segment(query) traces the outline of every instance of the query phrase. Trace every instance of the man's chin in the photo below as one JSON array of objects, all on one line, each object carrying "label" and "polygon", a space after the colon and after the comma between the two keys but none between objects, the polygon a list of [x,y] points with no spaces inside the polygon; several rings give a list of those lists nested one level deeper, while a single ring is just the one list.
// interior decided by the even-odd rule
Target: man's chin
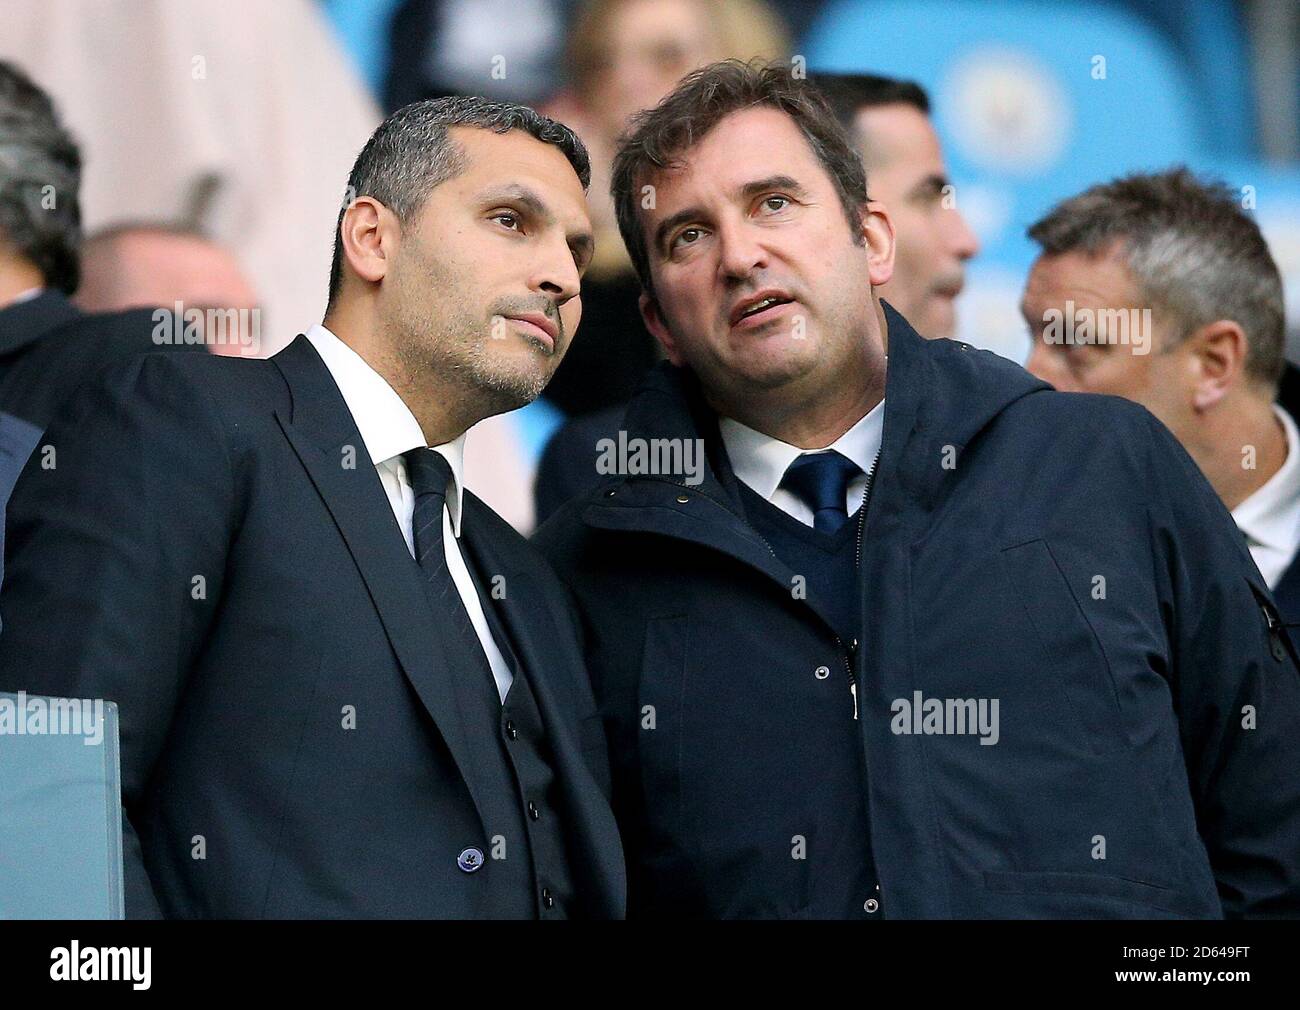
[{"label": "man's chin", "polygon": [[920,334],[928,339],[951,338],[956,335],[956,316],[955,307],[956,295],[945,293],[933,295],[929,300],[919,322],[909,319]]},{"label": "man's chin", "polygon": [[484,368],[477,369],[474,378],[476,387],[489,399],[495,414],[517,409],[534,401],[543,392],[551,377],[552,372],[525,368],[513,369],[490,364]]}]

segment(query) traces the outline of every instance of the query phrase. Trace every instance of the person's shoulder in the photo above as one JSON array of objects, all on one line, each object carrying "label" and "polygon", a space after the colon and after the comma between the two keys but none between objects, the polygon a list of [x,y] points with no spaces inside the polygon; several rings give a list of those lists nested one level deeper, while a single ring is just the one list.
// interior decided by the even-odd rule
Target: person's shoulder
[{"label": "person's shoulder", "polygon": [[1159,423],[1146,407],[1139,403],[1119,396],[1098,393],[1066,392],[1047,387],[1010,404],[1008,410],[1020,424],[1051,425],[1059,433],[1073,432],[1096,439],[1112,435],[1125,436]]},{"label": "person's shoulder", "polygon": [[582,521],[581,514],[598,493],[588,490],[562,504],[533,532],[529,542],[562,577],[574,566],[588,540],[589,529]]}]

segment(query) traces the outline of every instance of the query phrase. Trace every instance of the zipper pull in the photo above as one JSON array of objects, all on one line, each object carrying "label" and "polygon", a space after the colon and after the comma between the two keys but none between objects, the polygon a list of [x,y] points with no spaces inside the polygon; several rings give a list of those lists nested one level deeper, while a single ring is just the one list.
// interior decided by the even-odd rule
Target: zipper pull
[{"label": "zipper pull", "polygon": [[853,671],[852,660],[856,653],[858,648],[858,638],[853,638],[846,648],[846,668],[848,673],[850,685],[850,689],[853,701],[853,720],[858,721],[858,701],[856,683]]},{"label": "zipper pull", "polygon": [[1272,655],[1275,660],[1281,662],[1287,658],[1286,648],[1281,636],[1281,623],[1267,604],[1261,603],[1260,605],[1267,624]]}]

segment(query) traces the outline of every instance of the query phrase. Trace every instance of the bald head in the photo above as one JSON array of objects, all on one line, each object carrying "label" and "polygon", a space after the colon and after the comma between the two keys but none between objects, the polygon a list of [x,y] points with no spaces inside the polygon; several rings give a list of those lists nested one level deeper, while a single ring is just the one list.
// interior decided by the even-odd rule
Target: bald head
[{"label": "bald head", "polygon": [[233,255],[224,248],[194,233],[148,226],[130,227],[102,232],[87,239],[82,248],[82,281],[74,300],[86,311],[116,311],[130,308],[171,306],[178,301],[195,308],[250,309],[256,306],[256,296]]}]

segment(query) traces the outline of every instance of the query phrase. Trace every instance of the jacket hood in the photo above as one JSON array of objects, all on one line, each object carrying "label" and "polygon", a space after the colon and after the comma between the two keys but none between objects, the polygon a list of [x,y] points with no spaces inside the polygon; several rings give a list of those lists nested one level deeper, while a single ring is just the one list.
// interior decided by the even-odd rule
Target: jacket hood
[{"label": "jacket hood", "polygon": [[[1008,406],[1025,396],[1053,388],[1005,358],[958,341],[923,339],[889,303],[883,303],[888,331],[888,355],[882,449],[877,475],[901,477],[913,491],[927,496],[937,490],[947,470],[937,464],[948,445],[958,454]],[[734,478],[721,458],[716,415],[706,403],[694,375],[689,370],[664,362],[652,369],[629,404],[623,424],[629,444],[657,439],[683,440],[703,439],[708,451],[701,487],[704,493],[735,500]],[[680,480],[683,474],[661,475]]]}]

